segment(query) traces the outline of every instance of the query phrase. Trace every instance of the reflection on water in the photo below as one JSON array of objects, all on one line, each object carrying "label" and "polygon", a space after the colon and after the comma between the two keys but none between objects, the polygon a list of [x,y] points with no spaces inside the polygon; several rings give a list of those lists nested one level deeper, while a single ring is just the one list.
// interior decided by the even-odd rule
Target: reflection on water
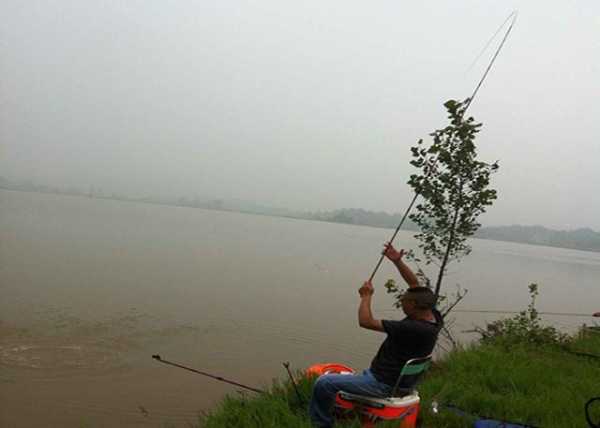
[{"label": "reflection on water", "polygon": [[110,348],[104,349],[93,343],[87,344],[80,342],[76,344],[62,344],[55,339],[46,344],[40,344],[44,340],[32,339],[32,341],[21,344],[10,344],[0,347],[0,358],[6,366],[40,369],[81,369],[102,368],[114,366],[118,360],[114,350]]},{"label": "reflection on water", "polygon": [[13,368],[43,369],[45,376],[49,373],[60,374],[67,370],[86,370],[97,375],[113,369],[126,368],[128,363],[126,356],[150,343],[164,342],[166,337],[171,340],[183,335],[196,332],[196,328],[188,325],[166,326],[146,315],[134,313],[113,317],[104,321],[90,321],[77,317],[65,315],[65,311],[48,310],[44,317],[31,324],[27,328],[12,326],[4,322],[0,323],[0,360],[5,367]]},{"label": "reflection on water", "polygon": [[[194,421],[199,410],[211,408],[225,393],[236,393],[233,387],[154,362],[151,354],[258,387],[268,384],[271,378],[285,375],[280,362],[289,360],[297,370],[316,362],[337,361],[356,367],[367,366],[384,336],[357,327],[358,288],[378,259],[381,245],[391,234],[389,230],[231,213],[73,197],[0,191],[0,403],[0,426],[153,426]],[[591,313],[599,310],[600,254],[570,250],[475,240],[473,252],[465,261],[451,266],[446,284],[451,290],[455,283],[470,291],[459,307],[476,310],[521,310],[528,304],[527,284],[540,283],[539,309],[545,311]],[[376,277],[375,314],[387,318],[401,318],[380,284],[398,274],[385,263]],[[455,312],[454,330],[463,341],[474,337],[461,332],[497,318],[498,314]],[[586,319],[546,316],[547,321],[570,330]],[[399,233],[398,246],[410,248],[415,245],[410,233]]]}]

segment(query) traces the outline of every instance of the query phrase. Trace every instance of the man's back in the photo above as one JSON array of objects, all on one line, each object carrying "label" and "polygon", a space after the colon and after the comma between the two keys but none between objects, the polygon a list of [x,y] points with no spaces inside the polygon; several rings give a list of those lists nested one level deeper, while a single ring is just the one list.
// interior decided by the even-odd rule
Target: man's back
[{"label": "man's back", "polygon": [[[430,321],[406,318],[400,321],[382,320],[382,324],[387,336],[372,361],[370,369],[378,381],[394,386],[404,365],[408,360],[429,355],[433,351],[439,332],[443,325],[443,320],[440,313],[435,309],[431,310],[436,321]],[[402,379],[400,387],[409,388],[416,382],[416,376],[407,376]]]}]

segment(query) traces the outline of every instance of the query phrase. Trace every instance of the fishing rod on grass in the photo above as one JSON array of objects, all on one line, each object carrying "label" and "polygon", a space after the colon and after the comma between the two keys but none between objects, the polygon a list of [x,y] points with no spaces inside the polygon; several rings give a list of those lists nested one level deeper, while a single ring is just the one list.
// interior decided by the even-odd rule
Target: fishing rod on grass
[{"label": "fishing rod on grass", "polygon": [[201,371],[182,365],[163,359],[162,359],[160,355],[152,355],[152,358],[160,362],[165,364],[170,365],[184,369],[210,378],[223,382],[246,389],[257,393],[264,394],[266,393],[266,391],[256,388],[245,385],[225,378]]},{"label": "fishing rod on grass", "polygon": [[[461,115],[464,115],[474,100],[478,92],[486,78],[510,33],[516,21],[518,13],[517,11],[513,11],[500,27],[498,31],[493,35],[492,40],[502,27],[510,20],[510,24],[486,69],[482,77],[475,88],[470,98],[468,98],[464,109]],[[411,201],[394,233],[389,241],[390,245],[393,242],[413,207],[420,193],[419,191],[416,191]],[[382,253],[368,281],[372,281],[382,262],[385,256],[383,253]],[[427,179],[434,170],[437,159],[430,159],[426,176]],[[487,47],[491,41],[485,46]]]},{"label": "fishing rod on grass", "polygon": [[[431,412],[436,415],[439,414],[442,409],[462,417],[476,420],[475,427],[479,427],[483,428],[487,427],[491,428],[494,427],[499,428],[503,427],[510,428],[541,428],[535,425],[525,424],[518,422],[502,420],[498,420],[488,416],[481,415],[467,411],[451,403],[439,403],[434,400],[431,404]],[[594,428],[600,428],[600,427],[591,427]]]},{"label": "fishing rod on grass", "polygon": [[[152,358],[162,363],[184,369],[213,379],[249,390],[261,394],[266,394],[266,391],[253,387],[248,386],[222,377],[198,370],[176,363],[164,359],[159,355],[152,355]],[[298,399],[301,404],[306,403],[298,388],[297,383],[290,370],[290,362],[284,362],[283,365],[287,372]]]}]

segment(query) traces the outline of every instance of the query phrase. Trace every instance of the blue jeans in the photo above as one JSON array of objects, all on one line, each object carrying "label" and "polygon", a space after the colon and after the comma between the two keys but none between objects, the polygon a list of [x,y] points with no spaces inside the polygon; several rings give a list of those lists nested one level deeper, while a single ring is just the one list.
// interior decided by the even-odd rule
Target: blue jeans
[{"label": "blue jeans", "polygon": [[313,392],[309,409],[310,418],[316,427],[328,428],[333,426],[333,416],[332,412],[335,401],[336,393],[341,390],[350,393],[374,397],[385,397],[391,394],[392,389],[389,385],[377,381],[369,369],[359,375],[339,374],[328,374],[320,376],[314,384]]}]

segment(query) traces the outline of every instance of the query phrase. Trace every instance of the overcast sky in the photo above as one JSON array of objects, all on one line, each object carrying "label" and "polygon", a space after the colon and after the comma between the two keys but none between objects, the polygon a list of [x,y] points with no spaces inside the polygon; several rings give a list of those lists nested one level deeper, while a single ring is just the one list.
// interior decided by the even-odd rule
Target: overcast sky
[{"label": "overcast sky", "polygon": [[517,24],[469,113],[485,124],[478,140],[482,160],[500,160],[501,169],[493,178],[500,197],[483,220],[485,224],[540,224],[557,228],[600,227],[600,39],[600,2],[596,0],[456,1],[225,1],[14,1],[0,0],[0,175],[15,179],[31,178],[39,184],[93,186],[134,195],[158,195],[239,198],[282,207],[310,210],[352,207],[397,212],[404,209],[412,195],[406,181],[411,173],[409,147],[433,130],[445,126],[444,100],[469,96],[499,42],[499,38],[473,68],[468,68],[493,33],[514,8],[520,12]]}]

